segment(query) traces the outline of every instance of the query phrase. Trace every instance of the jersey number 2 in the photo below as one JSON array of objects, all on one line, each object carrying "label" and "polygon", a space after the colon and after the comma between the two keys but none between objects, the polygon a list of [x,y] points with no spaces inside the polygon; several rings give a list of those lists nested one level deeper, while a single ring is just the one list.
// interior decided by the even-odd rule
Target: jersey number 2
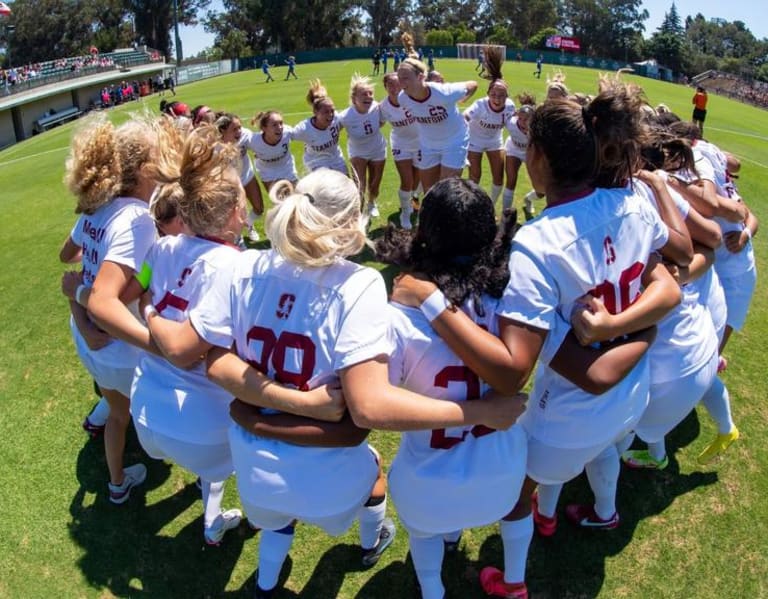
[{"label": "jersey number 2", "polygon": [[[268,374],[270,361],[275,373],[275,379],[280,383],[293,385],[297,388],[304,391],[308,390],[307,384],[311,377],[315,367],[316,359],[316,348],[312,339],[304,335],[285,331],[276,336],[273,330],[259,326],[253,326],[248,332],[246,339],[249,344],[254,341],[261,341],[261,355],[255,360],[249,360],[250,364],[264,374]],[[298,372],[288,371],[285,366],[286,352],[290,349],[301,353],[301,364]]]},{"label": "jersey number 2", "polygon": [[[450,382],[465,382],[467,391],[466,401],[478,399],[480,394],[480,384],[477,375],[466,366],[446,366],[435,376],[434,387],[447,388]],[[475,437],[480,437],[496,431],[483,425],[475,425],[470,431],[464,430],[460,436],[448,436],[445,428],[434,429],[431,436],[430,447],[434,449],[449,449],[464,441],[469,432]]]}]

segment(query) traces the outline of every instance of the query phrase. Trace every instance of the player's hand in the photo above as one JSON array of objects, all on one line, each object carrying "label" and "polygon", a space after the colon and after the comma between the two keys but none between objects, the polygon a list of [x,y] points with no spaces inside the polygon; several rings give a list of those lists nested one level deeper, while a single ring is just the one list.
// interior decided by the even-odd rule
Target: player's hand
[{"label": "player's hand", "polygon": [[107,346],[112,341],[112,337],[107,333],[100,329],[91,322],[88,326],[78,327],[79,330],[89,349],[93,351],[97,351]]},{"label": "player's hand", "polygon": [[727,250],[732,253],[740,253],[746,246],[750,237],[746,229],[739,231],[732,231],[727,233],[722,237]]},{"label": "player's hand", "polygon": [[316,419],[331,422],[339,422],[343,417],[346,411],[346,406],[341,385],[339,381],[320,386],[305,392],[307,401],[306,405],[309,409],[307,415]]},{"label": "player's hand", "polygon": [[424,275],[417,273],[408,274],[403,273],[395,277],[391,300],[403,305],[418,308],[438,287]]},{"label": "player's hand", "polygon": [[144,315],[144,310],[146,306],[153,304],[153,298],[151,290],[146,290],[139,298],[139,313]]},{"label": "player's hand", "polygon": [[62,276],[61,283],[61,290],[64,295],[71,300],[76,301],[76,292],[79,285],[83,283],[82,273],[78,271],[65,271]]},{"label": "player's hand", "polygon": [[519,393],[512,395],[504,395],[490,389],[483,397],[482,401],[490,406],[487,420],[484,425],[497,430],[505,430],[514,425],[519,417],[525,412],[528,395],[525,393]]},{"label": "player's hand", "polygon": [[585,346],[596,342],[610,340],[613,336],[611,328],[611,315],[601,300],[588,294],[578,299],[571,316],[571,325],[574,333],[580,343]]}]

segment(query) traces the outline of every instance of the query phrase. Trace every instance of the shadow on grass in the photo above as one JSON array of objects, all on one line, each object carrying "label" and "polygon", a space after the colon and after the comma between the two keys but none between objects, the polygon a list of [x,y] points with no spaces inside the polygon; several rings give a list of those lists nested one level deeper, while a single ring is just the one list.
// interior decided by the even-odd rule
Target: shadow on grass
[{"label": "shadow on grass", "polygon": [[[246,525],[231,531],[222,547],[209,547],[204,543],[200,492],[194,484],[188,484],[172,495],[152,505],[146,505],[146,491],[160,486],[169,478],[171,466],[161,461],[153,460],[142,451],[131,425],[127,438],[125,464],[144,462],[148,469],[146,483],[132,491],[130,499],[122,506],[109,503],[107,488],[107,472],[102,441],[88,442],[79,453],[77,463],[77,476],[80,486],[70,504],[71,521],[69,525],[70,538],[84,551],[78,563],[88,584],[94,589],[107,589],[111,594],[121,597],[221,597],[240,556],[245,540],[254,534]],[[195,503],[199,516],[177,533],[170,535],[162,531]],[[91,502],[90,493],[95,493],[96,499]]]},{"label": "shadow on grass", "polygon": [[[527,583],[531,599],[566,597],[596,597],[604,584],[606,559],[619,553],[632,541],[639,523],[644,519],[662,514],[677,498],[700,487],[712,485],[719,480],[716,472],[693,472],[682,475],[675,453],[699,437],[699,423],[694,410],[667,438],[667,447],[670,463],[664,471],[633,470],[623,467],[619,481],[617,505],[622,522],[616,530],[603,531],[578,529],[566,521],[562,510],[567,503],[592,503],[593,497],[584,474],[565,486],[559,504],[559,526],[554,536],[548,539],[535,535],[531,545],[527,566]],[[504,566],[500,536],[496,534],[487,538],[480,549],[480,565]]]}]

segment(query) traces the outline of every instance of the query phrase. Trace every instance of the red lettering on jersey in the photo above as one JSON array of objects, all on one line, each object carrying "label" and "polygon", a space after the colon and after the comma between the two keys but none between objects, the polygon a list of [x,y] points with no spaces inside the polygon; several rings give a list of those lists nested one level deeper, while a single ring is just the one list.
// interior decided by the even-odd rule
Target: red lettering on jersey
[{"label": "red lettering on jersey", "polygon": [[[264,374],[269,375],[269,362],[275,371],[275,380],[285,384],[291,384],[300,390],[305,391],[309,389],[307,383],[311,379],[316,363],[316,347],[311,338],[284,330],[278,338],[271,329],[259,326],[253,326],[248,332],[246,337],[250,350],[253,351],[252,342],[261,342],[260,354],[256,359],[248,360],[249,364]],[[298,373],[286,369],[286,355],[288,348],[300,352],[301,360]]]},{"label": "red lettering on jersey", "polygon": [[188,276],[192,273],[192,269],[188,267],[187,267],[182,271],[180,279],[177,281],[178,287],[182,287],[187,277]]},{"label": "red lettering on jersey", "polygon": [[[645,266],[642,262],[637,261],[621,273],[617,284],[611,281],[605,280],[590,291],[589,293],[595,297],[602,300],[607,310],[612,314],[617,314],[628,308],[635,301],[639,295],[639,284],[638,291],[632,298],[631,295],[633,285],[641,276],[644,270]],[[618,286],[618,294],[616,289]]]},{"label": "red lettering on jersey", "polygon": [[278,308],[276,312],[276,316],[280,319],[286,320],[289,317],[293,307],[296,299],[294,294],[281,294],[278,304]]},{"label": "red lettering on jersey", "polygon": [[168,307],[174,308],[181,312],[185,311],[189,304],[189,301],[174,295],[170,292],[166,292],[161,301],[157,303],[155,307],[158,313],[162,315],[163,311]]},{"label": "red lettering on jersey", "polygon": [[610,236],[606,236],[603,243],[606,256],[606,264],[609,265],[614,263],[616,259],[616,255],[612,240]]}]

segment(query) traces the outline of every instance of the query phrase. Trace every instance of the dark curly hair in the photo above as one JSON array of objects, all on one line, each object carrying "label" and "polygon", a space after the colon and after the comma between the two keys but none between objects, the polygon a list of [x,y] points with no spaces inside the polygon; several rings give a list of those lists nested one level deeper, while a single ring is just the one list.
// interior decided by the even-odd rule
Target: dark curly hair
[{"label": "dark curly hair", "polygon": [[505,212],[500,227],[496,224],[493,204],[487,193],[473,181],[457,178],[450,178],[437,182],[423,198],[419,216],[419,225],[415,231],[407,231],[390,225],[375,246],[376,256],[379,261],[429,276],[452,304],[459,306],[471,297],[479,314],[482,314],[481,294],[500,299],[509,280],[508,258],[516,223],[516,213],[512,211]]}]

